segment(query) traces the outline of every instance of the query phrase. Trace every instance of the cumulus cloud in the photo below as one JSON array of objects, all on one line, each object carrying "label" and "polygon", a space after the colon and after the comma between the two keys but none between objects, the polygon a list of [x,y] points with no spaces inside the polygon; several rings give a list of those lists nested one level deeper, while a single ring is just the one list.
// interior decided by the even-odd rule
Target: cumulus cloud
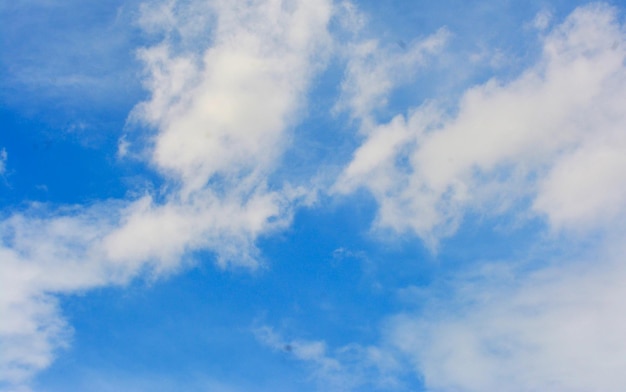
[{"label": "cumulus cloud", "polygon": [[[285,226],[289,222],[293,207],[307,196],[307,190],[287,184],[269,185],[267,180],[286,145],[290,129],[295,123],[311,78],[323,63],[328,37],[326,26],[331,13],[331,1],[252,1],[245,8],[228,1],[200,2],[166,2],[158,7],[144,7],[140,24],[149,30],[166,21],[161,42],[138,52],[146,71],[145,85],[151,97],[135,107],[131,120],[148,128],[149,147],[134,155],[142,157],[163,175],[165,185],[162,191],[132,200],[102,201],[93,205],[56,208],[35,205],[21,212],[9,213],[0,222],[0,262],[2,267],[0,305],[3,322],[0,328],[0,381],[16,387],[50,364],[56,350],[67,343],[70,330],[59,313],[54,294],[71,293],[109,284],[123,284],[144,271],[160,274],[177,270],[194,250],[206,249],[214,252],[219,266],[259,267],[260,261],[255,242],[258,237]],[[138,150],[131,141],[145,136],[130,135],[122,139],[124,155]]]},{"label": "cumulus cloud", "polygon": [[626,49],[623,26],[618,23],[615,10],[605,5],[596,4],[574,10],[565,22],[548,32],[543,41],[543,53],[537,64],[506,84],[495,79],[469,89],[463,96],[453,117],[438,109],[435,103],[424,104],[373,128],[336,184],[337,191],[346,192],[362,187],[371,191],[380,205],[377,225],[401,232],[414,231],[433,247],[438,239],[454,232],[466,211],[503,211],[522,202],[532,204],[529,212],[547,217],[554,229],[598,227],[624,213],[626,195],[625,180],[626,118],[623,109],[626,99],[626,68],[624,64]]}]

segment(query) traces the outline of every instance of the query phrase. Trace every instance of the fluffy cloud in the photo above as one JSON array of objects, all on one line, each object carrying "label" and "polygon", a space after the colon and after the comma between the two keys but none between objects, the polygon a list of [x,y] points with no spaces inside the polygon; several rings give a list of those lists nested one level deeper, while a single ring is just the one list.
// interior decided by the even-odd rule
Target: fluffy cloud
[{"label": "fluffy cloud", "polygon": [[[350,345],[332,351],[321,341],[286,341],[266,327],[257,332],[260,341],[311,365],[318,380],[339,390],[370,386],[396,388],[403,357],[409,359],[434,390],[495,390],[528,389],[615,389],[625,381],[620,372],[626,352],[620,333],[625,327],[622,282],[626,275],[618,242],[621,238],[626,201],[626,79],[624,30],[612,8],[597,4],[578,9],[551,32],[543,21],[543,51],[536,65],[509,82],[494,80],[467,90],[453,115],[430,102],[381,124],[376,116],[396,84],[407,81],[450,37],[445,28],[424,39],[386,50],[375,40],[354,41],[341,47],[346,58],[346,75],[336,109],[347,111],[360,124],[363,141],[332,190],[344,194],[361,187],[369,189],[379,203],[377,226],[416,233],[434,247],[442,236],[453,234],[467,210],[496,214],[521,206],[525,213],[544,217],[554,231],[590,233],[600,230],[608,239],[591,256],[528,273],[509,268],[493,276],[481,269],[477,286],[466,283],[474,278],[458,277],[449,295],[435,300],[423,315],[407,312],[391,319],[386,330],[386,343],[380,347]],[[55,351],[68,343],[71,330],[59,313],[56,295],[74,293],[105,285],[123,284],[142,273],[165,274],[178,270],[198,250],[211,250],[220,266],[258,267],[257,238],[287,226],[296,205],[307,201],[309,190],[270,181],[303,107],[312,78],[323,67],[333,44],[326,27],[334,11],[331,1],[252,0],[243,7],[228,1],[168,1],[143,7],[139,25],[160,37],[159,43],[137,51],[145,67],[145,86],[151,96],[134,109],[130,121],[138,128],[120,140],[120,157],[138,157],[164,177],[163,188],[135,199],[102,201],[89,206],[50,207],[35,204],[21,211],[6,213],[0,221],[0,313],[5,321],[0,326],[0,386],[21,386],[37,371],[51,364]],[[352,15],[345,26],[357,29],[363,18],[346,2],[342,12]],[[0,173],[7,157],[0,154]]]},{"label": "fluffy cloud", "polygon": [[[173,189],[167,193],[166,203],[158,203],[148,197],[136,202],[127,210],[120,229],[105,240],[113,260],[128,258],[139,261],[160,258],[174,264],[186,250],[207,247],[216,250],[222,264],[231,263],[255,266],[253,241],[257,236],[288,221],[291,203],[305,195],[305,189],[288,187],[270,189],[267,179],[285,148],[310,81],[322,62],[329,38],[326,28],[332,10],[330,2],[318,2],[314,5],[304,2],[256,1],[243,8],[227,2],[216,1],[211,3],[195,2],[180,4],[172,2],[145,11],[142,25],[155,27],[166,16],[165,40],[158,45],[140,50],[139,55],[147,71],[146,87],[152,92],[151,98],[135,107],[132,118],[158,129],[150,139],[147,155],[151,164],[161,172]],[[209,33],[211,38],[209,47],[200,50],[195,39]],[[209,21],[211,28],[191,28]]]},{"label": "fluffy cloud", "polygon": [[233,180],[241,184],[241,176],[255,180],[254,175],[267,173],[284,147],[286,130],[293,125],[311,77],[318,66],[328,39],[325,27],[331,12],[330,2],[318,2],[313,5],[303,2],[266,1],[253,3],[248,7],[243,8],[228,2],[215,2],[216,16],[212,45],[201,56],[172,53],[169,42],[141,51],[140,56],[151,73],[147,85],[153,93],[152,99],[137,108],[136,115],[161,129],[155,139],[151,162],[160,170],[182,183],[185,194],[204,187],[210,179],[217,177],[226,182]]},{"label": "fluffy cloud", "polygon": [[18,386],[52,361],[55,350],[67,342],[69,331],[58,311],[55,293],[70,293],[110,284],[122,284],[146,270],[158,274],[177,270],[194,250],[207,249],[215,253],[220,266],[232,265],[254,268],[260,265],[255,243],[258,237],[285,226],[289,222],[293,207],[306,196],[307,190],[286,185],[281,188],[266,183],[285,146],[311,79],[322,63],[328,38],[326,26],[331,14],[330,1],[253,1],[245,8],[226,1],[181,3],[170,1],[158,7],[144,7],[140,24],[153,31],[163,18],[170,21],[162,26],[163,42],[138,51],[146,70],[146,86],[151,98],[135,107],[131,120],[149,125],[149,149],[134,149],[132,135],[122,141],[125,152],[136,151],[165,177],[165,186],[159,194],[148,194],[136,200],[103,201],[92,206],[63,207],[58,209],[38,205],[4,217],[0,223],[0,262],[2,267],[0,305],[3,322],[0,328],[0,382]]},{"label": "fluffy cloud", "polygon": [[429,293],[425,311],[418,316],[409,312],[392,318],[384,332],[391,346],[402,351],[412,362],[417,372],[422,375],[430,391],[486,391],[497,390],[520,391],[547,390],[572,391],[620,391],[626,381],[622,370],[626,364],[626,341],[622,335],[626,324],[623,281],[626,277],[622,247],[608,252],[597,252],[592,259],[571,260],[528,273],[509,266],[484,267],[468,275],[456,278]]},{"label": "fluffy cloud", "polygon": [[344,193],[365,186],[379,202],[377,226],[416,233],[434,247],[442,236],[453,234],[467,211],[489,214],[519,213],[543,216],[560,243],[580,251],[577,256],[542,253],[543,261],[531,268],[527,263],[473,264],[474,271],[446,280],[443,276],[430,288],[417,290],[420,311],[406,311],[391,318],[384,329],[383,350],[408,358],[430,391],[538,390],[583,391],[595,390],[616,391],[623,389],[626,343],[622,332],[626,325],[623,281],[626,277],[623,246],[626,199],[626,114],[626,35],[614,9],[598,3],[575,10],[562,24],[547,32],[543,39],[543,51],[538,63],[508,83],[492,80],[465,92],[454,115],[446,114],[431,102],[372,129],[335,186]]},{"label": "fluffy cloud", "polygon": [[531,212],[546,216],[555,229],[574,227],[599,227],[623,213],[626,197],[625,177],[626,117],[622,109],[626,101],[626,68],[624,64],[626,49],[623,27],[617,21],[615,10],[607,6],[595,4],[577,10],[543,39],[543,53],[536,65],[506,84],[495,79],[470,89],[462,97],[455,116],[445,115],[432,103],[421,106],[372,129],[337,183],[336,189],[344,193],[360,187],[368,188],[380,203],[377,225],[401,232],[413,231],[434,247],[439,238],[454,232],[466,210],[503,211],[512,205],[530,200]]},{"label": "fluffy cloud", "polygon": [[91,244],[96,243],[112,228],[106,205],[86,211],[64,211],[62,215],[51,219],[43,206],[33,206],[27,214],[16,213],[0,222],[1,244],[0,251],[2,270],[0,281],[3,289],[0,295],[0,312],[4,321],[0,327],[0,380],[9,383],[18,383],[28,378],[35,371],[46,367],[50,364],[54,350],[67,343],[69,330],[58,314],[57,301],[51,294],[72,292],[116,281],[115,276],[125,276],[124,270],[119,274],[109,268]]}]

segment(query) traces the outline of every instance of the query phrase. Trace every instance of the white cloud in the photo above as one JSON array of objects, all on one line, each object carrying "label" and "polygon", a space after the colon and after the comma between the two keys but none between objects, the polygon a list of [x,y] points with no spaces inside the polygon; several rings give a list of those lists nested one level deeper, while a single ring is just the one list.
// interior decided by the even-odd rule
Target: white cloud
[{"label": "white cloud", "polygon": [[625,186],[626,116],[623,108],[626,103],[626,44],[623,27],[617,21],[615,10],[604,5],[596,4],[575,10],[563,24],[554,28],[544,39],[543,55],[536,65],[508,84],[493,80],[468,90],[461,99],[457,114],[451,117],[438,112],[434,103],[426,104],[373,128],[336,184],[337,191],[347,192],[360,187],[368,188],[380,203],[377,225],[401,232],[414,231],[433,247],[439,238],[454,232],[465,211],[472,209],[482,211],[502,211],[522,200],[532,199],[532,212],[546,216],[555,229],[581,227],[587,230],[623,215],[626,197]]},{"label": "white cloud", "polygon": [[544,10],[540,11],[535,17],[532,24],[536,29],[540,30],[544,30],[548,28],[553,17],[553,15],[548,10],[544,9]]},{"label": "white cloud", "polygon": [[0,310],[3,320],[0,326],[0,381],[18,384],[29,378],[35,371],[45,368],[51,363],[55,350],[67,344],[70,331],[58,313],[57,301],[50,293],[69,293],[122,280],[127,271],[116,271],[106,264],[93,246],[112,226],[114,218],[108,215],[113,206],[102,206],[88,210],[64,211],[62,216],[50,218],[45,208],[40,206],[33,206],[27,214],[16,213],[0,222],[0,261],[3,272],[0,276],[0,285],[4,288],[0,293]]},{"label": "white cloud", "polygon": [[60,315],[55,294],[71,294],[107,285],[124,284],[142,272],[160,276],[180,269],[189,259],[188,254],[194,250],[207,249],[215,253],[219,267],[236,266],[256,269],[260,260],[254,241],[260,236],[282,227],[290,220],[290,205],[298,198],[298,190],[282,194],[259,190],[243,199],[240,194],[228,193],[221,198],[209,192],[194,194],[193,198],[182,203],[175,195],[162,204],[156,203],[150,195],[131,202],[120,201],[102,202],[90,207],[67,207],[53,212],[45,206],[34,205],[21,213],[15,213],[0,222],[0,265],[2,269],[0,276],[0,311],[3,321],[0,326],[0,382],[19,385],[25,382],[36,372],[50,365],[58,349],[68,345],[71,335],[71,328]]},{"label": "white cloud", "polygon": [[[326,26],[333,11],[331,2],[261,0],[240,4],[218,1],[165,2],[155,7],[144,7],[140,25],[164,38],[159,44],[138,51],[146,72],[145,85],[151,97],[136,107],[131,119],[149,126],[149,144],[141,156],[166,178],[162,191],[133,200],[103,201],[94,205],[53,209],[38,205],[6,216],[0,221],[0,313],[6,322],[0,323],[0,381],[19,386],[53,361],[55,350],[68,343],[70,329],[60,315],[54,294],[73,293],[104,285],[123,284],[145,270],[158,275],[179,269],[194,250],[207,249],[215,253],[220,266],[258,267],[257,238],[289,224],[294,206],[308,198],[308,189],[268,183],[304,105],[304,98],[312,78],[325,62],[330,41]],[[523,199],[530,199],[530,211],[545,216],[555,230],[611,229],[623,218],[626,198],[626,113],[626,41],[613,9],[599,4],[579,9],[545,36],[543,56],[536,65],[508,84],[493,80],[466,92],[455,116],[447,116],[431,102],[378,125],[375,114],[397,83],[402,82],[449,38],[445,29],[403,48],[382,50],[377,41],[362,41],[347,48],[347,73],[337,107],[361,122],[365,141],[334,187],[344,194],[362,186],[370,190],[380,204],[378,226],[415,232],[431,244],[454,231],[466,210],[502,211]],[[596,268],[545,270],[507,288],[499,279],[482,286],[465,288],[444,306],[463,310],[417,319],[411,315],[396,318],[389,331],[391,345],[411,357],[433,388],[502,389],[501,381],[511,376],[521,388],[605,385],[608,391],[624,379],[612,371],[626,355],[619,333],[624,328],[621,279],[626,276],[618,258],[610,256]],[[330,351],[322,341],[285,341],[268,328],[259,331],[259,340],[314,366],[315,374],[340,390],[373,383],[370,372],[393,385],[397,366],[395,354],[376,347],[349,346]],[[119,142],[120,157],[137,149],[130,134]],[[594,367],[582,361],[583,349],[602,359]],[[579,309],[593,316],[581,323]],[[0,168],[4,171],[7,152],[3,151]],[[356,15],[351,25],[361,23]]]},{"label": "white cloud", "polygon": [[521,391],[544,390],[575,391],[617,391],[623,389],[626,360],[624,281],[626,277],[623,242],[626,207],[626,111],[626,35],[614,9],[599,3],[576,9],[563,23],[544,33],[542,56],[535,65],[507,84],[493,80],[466,91],[454,115],[445,114],[430,102],[373,128],[334,187],[338,192],[349,192],[361,186],[371,191],[380,204],[377,225],[401,232],[415,232],[433,247],[442,236],[453,234],[465,212],[502,215],[513,209],[545,217],[560,243],[585,251],[576,257],[547,256],[544,264],[529,271],[528,264],[492,266],[476,262],[474,274],[466,274],[418,291],[420,311],[407,311],[389,319],[380,349],[410,360],[430,391]]},{"label": "white cloud", "polygon": [[[407,367],[423,383],[425,390],[436,392],[510,391],[515,392],[552,390],[561,391],[621,391],[626,380],[623,370],[626,365],[626,340],[623,335],[626,324],[625,280],[624,245],[610,239],[582,252],[579,258],[554,258],[539,266],[530,267],[529,263],[499,263],[475,265],[451,276],[439,276],[431,286],[400,289],[404,304],[411,303],[416,307],[388,318],[382,325],[382,338],[378,345],[366,346],[352,344],[337,348],[329,347],[322,341],[284,340],[270,328],[261,328],[260,340],[277,351],[292,352],[294,357],[310,365],[312,374],[320,384],[321,390],[402,390]],[[615,238],[623,238],[623,230]]]},{"label": "white cloud", "polygon": [[[206,249],[215,252],[219,266],[259,267],[259,257],[255,242],[258,237],[285,226],[289,222],[294,205],[308,200],[308,190],[288,185],[270,188],[266,182],[289,139],[289,130],[295,123],[311,78],[323,64],[329,37],[326,28],[332,10],[330,1],[268,1],[252,1],[245,8],[228,1],[168,3],[162,8],[144,7],[144,13],[162,13],[160,17],[144,14],[140,24],[153,27],[163,20],[168,21],[163,42],[138,52],[146,67],[146,87],[152,96],[134,109],[132,120],[147,123],[152,129],[150,146],[141,155],[165,177],[167,183],[160,193],[141,197],[136,200],[104,201],[94,205],[56,209],[34,206],[21,213],[10,214],[0,222],[0,263],[2,267],[0,309],[4,321],[0,329],[0,382],[21,386],[35,373],[51,364],[55,350],[67,343],[70,330],[59,314],[54,294],[73,293],[103,285],[122,284],[144,271],[159,274],[178,270],[193,250]],[[208,15],[214,22],[211,29],[190,27],[189,15]],[[133,137],[120,141],[120,155],[127,155]]]},{"label": "white cloud", "polygon": [[165,174],[183,185],[183,195],[201,189],[211,180],[223,181],[226,185],[234,181],[239,188],[244,177],[253,187],[272,170],[277,158],[285,148],[288,138],[287,130],[294,125],[311,77],[323,63],[329,38],[325,27],[332,11],[330,2],[322,1],[317,3],[269,1],[254,3],[244,9],[224,1],[212,5],[217,14],[211,46],[199,56],[192,53],[177,53],[171,49],[169,41],[157,46],[140,51],[140,56],[150,73],[146,86],[152,91],[152,99],[136,107],[135,116],[159,128],[159,132],[153,140],[154,148],[151,152],[151,162]]},{"label": "white cloud", "polygon": [[167,271],[180,266],[182,256],[189,251],[200,249],[210,249],[217,253],[219,265],[225,268],[228,264],[253,268],[258,266],[257,252],[254,243],[258,236],[284,226],[290,219],[290,204],[295,201],[291,196],[274,192],[268,192],[261,188],[246,197],[235,191],[219,196],[210,191],[194,193],[192,197],[183,201],[176,197],[163,204],[157,204],[149,195],[131,204],[124,210],[118,227],[103,239],[102,247],[108,260],[114,263],[141,266],[149,262],[156,271]]},{"label": "white cloud", "polygon": [[469,276],[457,277],[445,286],[427,293],[427,310],[420,314],[405,313],[392,318],[386,328],[387,343],[400,350],[413,362],[416,371],[423,376],[427,387],[433,391],[522,391],[545,390],[572,391],[620,391],[626,381],[623,370],[626,365],[626,340],[623,335],[626,324],[626,289],[623,282],[626,277],[622,246],[618,252],[599,252],[590,260],[572,260],[529,273],[517,271],[513,266],[484,267]]},{"label": "white cloud", "polygon": [[352,117],[365,122],[364,131],[368,130],[369,121],[373,120],[371,116],[377,111],[386,106],[389,93],[400,84],[410,81],[414,76],[420,67],[424,65],[428,57],[441,50],[449,38],[450,34],[447,29],[442,28],[435,33],[425,38],[413,41],[408,44],[396,44],[392,47],[382,47],[378,40],[373,39],[365,40],[354,40],[343,48],[344,54],[348,58],[344,79],[341,86],[341,94],[334,110],[348,110]]}]

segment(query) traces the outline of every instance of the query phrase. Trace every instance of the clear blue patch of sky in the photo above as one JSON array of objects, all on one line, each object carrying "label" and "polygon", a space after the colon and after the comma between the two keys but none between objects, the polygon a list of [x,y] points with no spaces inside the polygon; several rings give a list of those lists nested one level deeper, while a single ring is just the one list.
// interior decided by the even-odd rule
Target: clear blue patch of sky
[{"label": "clear blue patch of sky", "polygon": [[[116,161],[116,151],[117,139],[114,132],[102,137],[95,146],[86,146],[81,140],[80,132],[66,132],[56,129],[46,122],[24,117],[4,108],[0,108],[0,122],[3,132],[0,133],[0,145],[7,151],[6,172],[0,190],[0,201],[6,207],[32,201],[65,204],[86,203],[113,197],[123,196],[126,190],[122,182],[125,172]],[[122,127],[124,123],[123,116],[115,125]],[[117,122],[110,119],[113,124]]]}]

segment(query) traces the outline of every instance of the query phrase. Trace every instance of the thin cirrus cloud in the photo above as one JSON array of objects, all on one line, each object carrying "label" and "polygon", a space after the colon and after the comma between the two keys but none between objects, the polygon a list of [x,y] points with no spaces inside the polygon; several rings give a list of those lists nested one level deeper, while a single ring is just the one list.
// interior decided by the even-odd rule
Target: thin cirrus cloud
[{"label": "thin cirrus cloud", "polygon": [[[256,269],[263,264],[257,240],[289,226],[296,208],[312,204],[319,188],[278,180],[282,155],[289,149],[293,130],[306,116],[314,80],[336,59],[344,73],[328,116],[338,128],[356,125],[359,144],[321,200],[338,199],[364,189],[373,196],[377,214],[372,227],[400,235],[414,234],[433,250],[443,247],[471,214],[545,223],[545,232],[534,233],[537,247],[584,249],[579,253],[540,251],[506,263],[475,262],[467,269],[447,271],[425,286],[379,288],[412,297],[420,309],[380,310],[378,342],[353,341],[333,347],[328,339],[285,339],[277,327],[263,326],[252,331],[259,344],[306,365],[320,390],[430,390],[434,391],[535,390],[618,390],[624,383],[624,315],[623,219],[626,213],[626,94],[626,38],[616,8],[597,3],[577,8],[558,26],[545,10],[534,21],[542,48],[535,62],[507,81],[494,78],[464,89],[454,110],[435,97],[400,113],[388,103],[396,89],[410,84],[441,55],[455,38],[452,26],[437,28],[417,39],[388,44],[369,35],[366,17],[351,3],[261,0],[248,2],[171,0],[141,5],[137,25],[156,41],[137,50],[148,98],[134,107],[117,153],[121,159],[138,159],[162,176],[163,187],[134,198],[98,201],[89,205],[53,206],[37,203],[4,214],[0,222],[0,315],[0,387],[26,389],[34,374],[50,366],[58,350],[71,343],[71,327],[61,314],[58,296],[110,285],[122,285],[141,275],[166,276],[194,262],[194,252],[210,250],[218,266]],[[12,170],[4,148],[0,154],[0,175]],[[336,114],[348,113],[348,126]]]},{"label": "thin cirrus cloud", "polygon": [[[384,47],[377,39],[358,39],[361,28],[357,26],[351,28],[358,37],[343,49],[344,55],[347,59],[344,79],[341,84],[341,92],[335,108],[336,111],[348,111],[353,118],[364,123],[363,132],[379,108],[384,108],[387,104],[387,98],[394,87],[400,84],[409,82],[418,70],[426,64],[429,58],[440,52],[449,39],[451,34],[446,28],[442,28],[433,34],[421,39],[417,39],[408,44],[401,42],[394,48]],[[357,21],[359,16],[353,16]]]},{"label": "thin cirrus cloud", "polygon": [[299,339],[288,340],[268,325],[254,329],[254,334],[260,343],[273,350],[296,360],[307,364],[312,377],[321,389],[337,391],[357,390],[363,388],[372,388],[376,390],[401,390],[404,386],[401,381],[402,363],[391,351],[374,346],[366,346],[358,344],[351,344],[334,349],[330,349],[325,341],[314,341]]},{"label": "thin cirrus cloud", "polygon": [[4,175],[6,171],[6,164],[8,157],[8,155],[5,148],[4,147],[1,151],[0,149],[0,175]]}]

